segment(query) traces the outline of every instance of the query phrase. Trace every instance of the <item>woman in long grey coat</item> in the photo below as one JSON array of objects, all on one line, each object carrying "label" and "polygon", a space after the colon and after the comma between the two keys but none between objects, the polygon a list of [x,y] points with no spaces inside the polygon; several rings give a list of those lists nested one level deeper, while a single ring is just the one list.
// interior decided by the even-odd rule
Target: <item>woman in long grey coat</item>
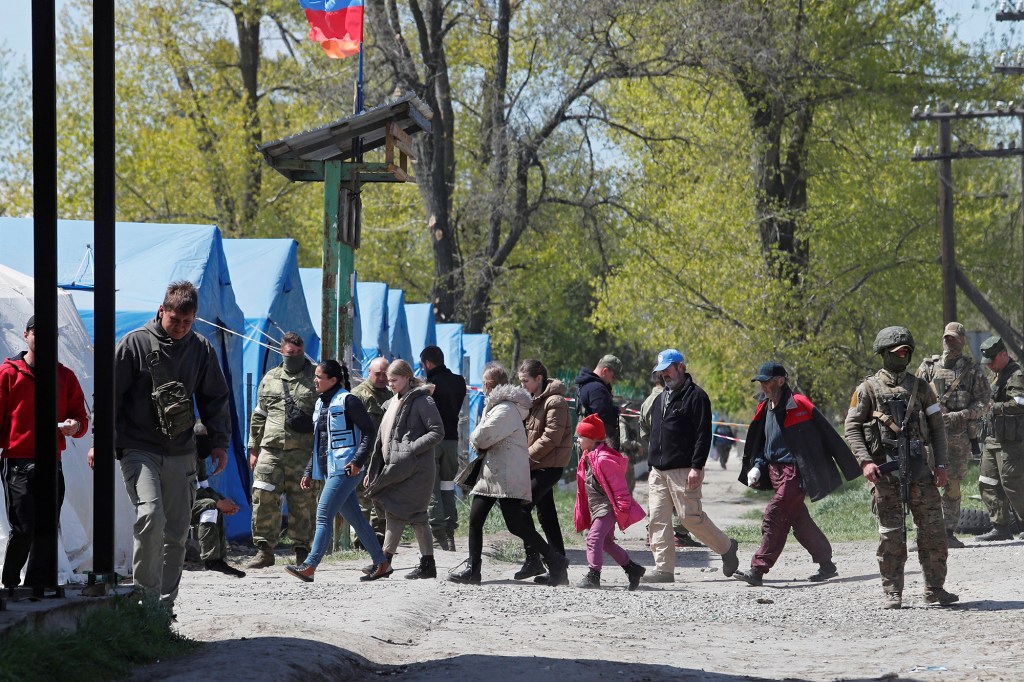
[{"label": "woman in long grey coat", "polygon": [[385,411],[371,456],[365,483],[367,495],[384,509],[386,526],[383,547],[387,562],[373,568],[369,575],[389,570],[388,565],[396,552],[406,525],[412,525],[421,555],[419,566],[407,578],[436,578],[432,536],[429,528],[427,510],[434,486],[435,464],[432,450],[444,437],[444,428],[440,415],[431,396],[432,387],[417,379],[408,363],[397,359],[389,367],[387,371],[389,387],[396,394],[383,405]]},{"label": "woman in long grey coat", "polygon": [[499,363],[490,363],[483,371],[483,389],[486,399],[483,417],[469,438],[479,457],[459,476],[459,482],[467,486],[475,475],[472,485],[472,500],[469,517],[469,556],[465,570],[448,576],[450,581],[466,584],[480,584],[484,522],[494,505],[498,504],[509,531],[523,540],[526,545],[540,552],[551,576],[551,585],[567,584],[567,560],[556,550],[552,549],[534,527],[523,504],[531,501],[531,481],[525,421],[533,402],[528,390],[508,384],[508,372]]}]

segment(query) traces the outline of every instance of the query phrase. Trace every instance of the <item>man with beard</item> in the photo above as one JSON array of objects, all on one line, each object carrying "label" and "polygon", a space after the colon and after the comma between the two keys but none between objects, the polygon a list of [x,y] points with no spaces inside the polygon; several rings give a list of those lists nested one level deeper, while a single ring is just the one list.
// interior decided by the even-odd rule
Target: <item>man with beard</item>
[{"label": "man with beard", "polygon": [[[985,416],[990,398],[990,386],[980,365],[963,352],[966,342],[966,334],[963,324],[951,321],[944,329],[942,355],[925,358],[917,372],[917,376],[930,383],[938,398],[947,438],[947,482],[941,496],[948,548],[963,548],[964,544],[953,534],[960,515],[961,499],[961,482],[966,475],[971,454],[971,437],[977,438],[974,425]],[[909,551],[916,549],[914,542]]]},{"label": "man with beard", "polygon": [[[910,330],[895,326],[882,329],[874,340],[873,351],[883,357],[883,368],[860,384],[853,394],[845,424],[845,437],[870,484],[873,512],[877,520],[880,538],[877,554],[884,593],[883,609],[901,609],[907,551],[904,510],[898,471],[883,473],[880,466],[897,459],[895,443],[900,436],[910,438],[909,487],[909,505],[918,528],[919,557],[925,584],[924,600],[928,603],[953,604],[959,597],[944,590],[948,551],[938,487],[946,486],[947,447],[940,406],[930,385],[907,371],[915,346]],[[924,455],[923,446],[930,446],[935,464],[932,472]],[[896,419],[901,400],[906,417],[901,424]]]}]

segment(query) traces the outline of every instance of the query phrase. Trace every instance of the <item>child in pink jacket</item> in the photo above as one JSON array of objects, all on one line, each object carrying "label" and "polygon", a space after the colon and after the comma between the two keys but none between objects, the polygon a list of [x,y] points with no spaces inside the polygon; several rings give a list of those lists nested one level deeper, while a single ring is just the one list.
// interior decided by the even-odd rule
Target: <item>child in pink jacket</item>
[{"label": "child in pink jacket", "polygon": [[625,475],[628,459],[604,443],[606,434],[604,424],[598,415],[592,414],[580,421],[576,430],[583,453],[577,469],[577,496],[574,513],[574,519],[577,533],[589,528],[587,539],[587,557],[589,569],[583,580],[576,586],[580,588],[600,588],[603,553],[607,552],[627,573],[629,591],[635,591],[646,569],[630,560],[628,553],[615,542],[614,533],[616,522],[623,531],[646,516],[645,511],[633,498],[627,487]]}]

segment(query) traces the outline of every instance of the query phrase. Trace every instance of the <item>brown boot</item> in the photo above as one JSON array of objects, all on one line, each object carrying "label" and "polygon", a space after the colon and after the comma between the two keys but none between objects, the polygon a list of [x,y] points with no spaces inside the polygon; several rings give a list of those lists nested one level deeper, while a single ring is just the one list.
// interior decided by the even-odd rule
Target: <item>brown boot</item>
[{"label": "brown boot", "polygon": [[284,566],[287,572],[305,582],[313,582],[314,578],[315,568],[302,564],[297,566],[291,565]]},{"label": "brown boot", "polygon": [[259,547],[258,552],[253,561],[246,566],[247,569],[252,569],[266,568],[275,565],[275,555],[271,549],[263,547]]}]

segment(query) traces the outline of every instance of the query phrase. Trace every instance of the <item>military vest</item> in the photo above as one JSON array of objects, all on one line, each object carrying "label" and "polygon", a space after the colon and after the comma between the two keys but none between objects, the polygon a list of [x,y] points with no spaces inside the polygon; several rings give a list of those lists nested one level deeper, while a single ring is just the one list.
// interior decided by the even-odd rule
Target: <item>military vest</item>
[{"label": "military vest", "polygon": [[[1001,442],[1016,442],[1024,440],[1024,415],[1007,415],[991,414],[991,429],[990,434],[997,440]],[[1006,386],[1012,376],[1022,370],[1017,363],[1010,361],[1000,374],[992,387],[992,397],[994,404],[1008,401]]]},{"label": "military vest", "polygon": [[868,451],[877,463],[895,459],[896,448],[883,442],[896,440],[896,434],[889,424],[901,425],[895,422],[891,404],[891,400],[903,400],[907,411],[906,427],[912,444],[911,479],[917,480],[927,473],[924,448],[929,442],[924,400],[928,395],[927,382],[907,372],[901,382],[891,386],[878,374],[868,377],[864,383],[872,399],[874,419],[865,424],[865,438]]},{"label": "military vest", "polygon": [[[956,412],[968,409],[971,403],[977,379],[974,360],[967,356],[961,356],[952,368],[947,368],[942,364],[942,355],[934,355],[925,360],[925,374],[924,379],[930,383],[942,407],[943,413]],[[971,420],[967,427],[969,437],[976,438],[982,427],[976,420]]]}]

